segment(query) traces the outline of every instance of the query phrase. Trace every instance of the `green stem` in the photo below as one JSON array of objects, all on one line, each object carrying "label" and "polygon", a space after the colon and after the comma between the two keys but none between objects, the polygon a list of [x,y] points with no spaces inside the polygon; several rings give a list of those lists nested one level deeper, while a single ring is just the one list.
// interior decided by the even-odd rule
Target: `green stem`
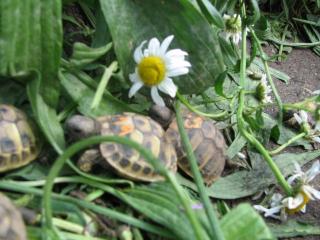
[{"label": "green stem", "polygon": [[214,119],[221,119],[223,117],[227,116],[228,112],[229,111],[224,111],[220,113],[215,114],[205,113],[201,111],[198,110],[189,103],[185,97],[178,92],[176,94],[179,100],[191,111],[198,114],[199,115]]},{"label": "green stem", "polygon": [[55,177],[57,177],[67,159],[71,158],[75,154],[80,151],[90,146],[110,141],[129,146],[138,151],[158,172],[160,174],[166,177],[167,180],[171,183],[175,190],[184,208],[193,228],[196,238],[200,240],[203,239],[203,232],[200,224],[195,214],[191,208],[191,204],[186,194],[178,183],[176,179],[172,175],[154,156],[150,151],[139,144],[129,139],[124,137],[114,136],[95,136],[80,141],[72,145],[68,148],[65,151],[55,162],[52,167],[47,178],[46,183],[44,190],[43,204],[45,213],[44,213],[46,225],[51,230],[53,226],[52,219],[51,198],[53,185]]},{"label": "green stem", "polygon": [[320,41],[311,43],[296,43],[284,42],[274,38],[268,38],[267,40],[271,41],[277,44],[287,46],[296,47],[300,47],[302,48],[307,47],[305,48],[318,46],[320,45]]},{"label": "green stem", "polygon": [[290,139],[288,141],[277,148],[271,151],[269,151],[270,156],[271,155],[275,155],[282,151],[283,150],[288,146],[294,142],[307,135],[305,134],[307,133],[302,132],[304,133],[301,133]]},{"label": "green stem", "polygon": [[[281,57],[283,50],[283,44],[281,44],[279,48],[278,59],[280,62],[282,60]],[[282,37],[282,41],[284,41],[286,36],[287,29],[289,25],[288,24],[286,25],[285,26]]]},{"label": "green stem", "polygon": [[270,85],[276,100],[277,104],[279,108],[279,114],[278,123],[281,124],[282,124],[283,114],[283,106],[281,98],[274,83],[272,79],[267,61],[265,59],[265,54],[261,46],[260,40],[259,40],[254,31],[252,27],[248,27],[250,28],[250,32],[257,43],[258,49],[260,53],[261,59],[264,65],[264,66],[268,81]]},{"label": "green stem", "polygon": [[205,208],[211,227],[211,233],[212,239],[220,240],[225,239],[221,229],[219,225],[218,218],[217,218],[205,188],[204,182],[198,167],[197,160],[193,152],[192,147],[186,132],[184,128],[180,107],[180,103],[181,102],[177,101],[176,106],[176,117],[180,135],[182,142],[187,154],[188,159],[194,179],[198,189],[200,196]]},{"label": "green stem", "polygon": [[99,84],[96,92],[91,105],[91,109],[96,109],[99,105],[101,101],[105,90],[110,78],[111,78],[112,74],[118,67],[118,63],[115,61],[113,61],[108,68],[106,68],[103,75],[101,80]]},{"label": "green stem", "polygon": [[[292,193],[292,189],[285,179],[277,165],[274,162],[267,151],[259,141],[246,130],[244,119],[243,120],[244,100],[245,96],[244,91],[245,82],[246,60],[246,38],[247,32],[244,25],[242,28],[242,31],[241,60],[240,71],[240,85],[242,88],[239,94],[239,104],[237,114],[237,118],[238,128],[240,132],[248,141],[250,143],[259,151],[264,158],[271,169],[280,185],[289,197]],[[243,3],[242,10],[242,16],[245,16],[245,7]]]}]

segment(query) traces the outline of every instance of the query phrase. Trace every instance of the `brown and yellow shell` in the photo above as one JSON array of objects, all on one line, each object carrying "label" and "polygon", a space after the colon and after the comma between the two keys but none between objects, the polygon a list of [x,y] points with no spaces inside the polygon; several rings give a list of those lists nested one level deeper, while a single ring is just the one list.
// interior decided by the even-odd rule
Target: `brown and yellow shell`
[{"label": "brown and yellow shell", "polygon": [[[223,136],[217,127],[213,124],[211,120],[206,119],[191,112],[185,110],[183,113],[184,126],[188,135],[193,151],[198,162],[198,166],[206,184],[209,185],[220,176],[224,168],[226,159],[225,158],[226,144]],[[178,159],[178,166],[188,175],[192,177],[191,171],[186,154],[183,148],[177,125],[176,119],[174,119],[167,130],[166,134],[175,147]]]},{"label": "brown and yellow shell", "polygon": [[[125,114],[101,117],[97,119],[101,126],[101,135],[114,135],[127,137],[150,150],[163,164],[168,170],[175,172],[177,167],[177,158],[174,147],[170,143],[166,137],[164,131],[160,125],[149,117],[131,113],[123,113]],[[130,179],[151,182],[163,180],[163,177],[157,173],[151,165],[135,150],[123,145],[115,143],[104,143],[100,145],[100,150],[105,160],[121,175]]]},{"label": "brown and yellow shell", "polygon": [[35,136],[27,119],[24,113],[13,106],[9,105],[0,104],[0,172],[2,172],[20,167],[27,164],[36,158],[38,153],[38,149],[36,144],[36,140]]},{"label": "brown and yellow shell", "polygon": [[26,240],[27,238],[26,233],[26,229],[20,213],[17,209],[6,196],[0,193],[0,240]]}]

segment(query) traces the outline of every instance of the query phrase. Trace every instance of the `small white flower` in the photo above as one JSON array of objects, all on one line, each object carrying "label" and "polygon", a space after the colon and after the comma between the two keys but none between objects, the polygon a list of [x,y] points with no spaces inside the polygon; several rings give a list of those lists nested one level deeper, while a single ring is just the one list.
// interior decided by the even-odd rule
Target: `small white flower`
[{"label": "small white flower", "polygon": [[263,74],[261,78],[260,82],[257,87],[256,90],[256,96],[258,100],[265,104],[270,103],[272,103],[272,100],[270,95],[269,95],[272,91],[271,87],[268,84],[266,74]]},{"label": "small white flower", "polygon": [[277,193],[272,196],[270,203],[270,208],[267,208],[261,205],[255,205],[254,208],[260,212],[264,212],[264,216],[283,220],[287,218],[287,214],[292,214],[296,213],[300,211],[304,213],[306,211],[306,207],[307,203],[311,200],[320,200],[320,192],[311,186],[310,183],[320,172],[320,162],[316,161],[309,170],[303,173],[299,164],[295,163],[295,170],[293,175],[288,178],[288,183],[291,185],[295,184],[294,188],[296,188],[297,194],[294,196],[284,198],[281,194]]},{"label": "small white flower", "polygon": [[238,44],[242,37],[241,33],[241,29],[242,23],[240,15],[236,14],[235,14],[232,16],[225,14],[224,14],[223,18],[225,22],[225,38],[227,39],[231,39],[234,44]]},{"label": "small white flower", "polygon": [[300,114],[294,113],[294,117],[299,124],[301,125],[305,123],[308,123],[308,115],[306,111],[302,110],[300,110],[299,113]]},{"label": "small white flower", "polygon": [[301,127],[303,131],[307,133],[307,135],[306,137],[310,139],[314,142],[320,143],[320,138],[319,134],[320,128],[320,124],[319,120],[315,125],[314,129],[312,129],[308,121],[308,115],[306,111],[302,110],[300,110],[299,113],[300,114],[294,113],[294,117],[298,123]]},{"label": "small white flower", "polygon": [[317,190],[313,188],[310,184],[311,181],[319,174],[320,174],[320,161],[315,161],[317,162],[314,162],[311,168],[305,172],[302,171],[300,166],[298,165],[300,164],[295,163],[295,168],[296,168],[293,175],[292,176],[288,178],[288,182],[291,186],[295,181],[300,187],[300,191],[304,193],[309,199],[313,200],[317,199],[320,200],[320,191]]},{"label": "small white flower", "polygon": [[315,95],[320,95],[320,88],[319,90],[313,91],[312,94]]},{"label": "small white flower", "polygon": [[172,77],[183,75],[188,73],[191,65],[185,58],[188,54],[180,49],[167,50],[174,37],[173,35],[172,35],[165,38],[161,45],[157,38],[153,38],[149,41],[147,49],[142,50],[147,41],[143,41],[134,51],[134,59],[137,65],[134,72],[128,76],[133,84],[129,91],[129,96],[130,98],[144,85],[151,88],[151,97],[156,104],[162,106],[166,106],[162,98],[158,93],[158,89],[174,98],[177,91],[177,86],[173,83]]},{"label": "small white flower", "polygon": [[259,211],[262,212],[264,212],[264,217],[270,217],[276,219],[281,219],[281,217],[280,215],[283,208],[282,200],[283,196],[279,193],[275,193],[271,198],[269,204],[270,202],[270,208],[267,208],[261,205],[254,205],[254,208]]}]

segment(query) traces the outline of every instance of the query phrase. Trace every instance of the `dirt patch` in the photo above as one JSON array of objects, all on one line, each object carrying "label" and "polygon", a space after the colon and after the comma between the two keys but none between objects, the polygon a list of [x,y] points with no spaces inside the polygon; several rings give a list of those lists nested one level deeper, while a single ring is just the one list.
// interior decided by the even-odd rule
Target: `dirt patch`
[{"label": "dirt patch", "polygon": [[[288,84],[278,80],[274,80],[280,95],[284,103],[291,103],[303,100],[307,97],[309,97],[313,91],[320,89],[320,58],[308,49],[294,49],[289,55],[286,61],[282,62],[276,62],[270,63],[270,66],[288,74],[291,78]],[[311,201],[307,207],[307,212],[304,214],[298,214],[293,217],[302,221],[315,224],[319,226],[320,224],[320,214],[319,201]],[[313,240],[320,239],[320,236],[307,236],[309,237],[289,238],[292,239],[299,240],[303,239],[308,240]],[[320,175],[313,182],[314,187],[319,190],[320,188]],[[274,49],[268,47],[267,51],[269,54],[275,54]],[[304,167],[307,169],[313,164],[311,163]],[[289,150],[295,152],[295,151],[296,150]],[[316,146],[317,149],[319,146]]]}]

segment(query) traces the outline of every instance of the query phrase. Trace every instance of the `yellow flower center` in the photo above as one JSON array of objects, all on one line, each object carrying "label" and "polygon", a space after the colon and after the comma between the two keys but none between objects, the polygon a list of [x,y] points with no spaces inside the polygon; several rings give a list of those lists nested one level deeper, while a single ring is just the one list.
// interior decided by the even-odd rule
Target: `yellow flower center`
[{"label": "yellow flower center", "polygon": [[303,191],[299,192],[301,193],[303,197],[303,201],[300,205],[293,209],[290,209],[286,208],[285,211],[289,214],[294,214],[300,211],[310,200],[310,199]]},{"label": "yellow flower center", "polygon": [[164,80],[165,74],[165,64],[163,60],[159,57],[154,56],[150,56],[142,59],[138,66],[138,72],[140,76],[141,79],[145,85],[150,86],[158,85],[160,82]]}]

